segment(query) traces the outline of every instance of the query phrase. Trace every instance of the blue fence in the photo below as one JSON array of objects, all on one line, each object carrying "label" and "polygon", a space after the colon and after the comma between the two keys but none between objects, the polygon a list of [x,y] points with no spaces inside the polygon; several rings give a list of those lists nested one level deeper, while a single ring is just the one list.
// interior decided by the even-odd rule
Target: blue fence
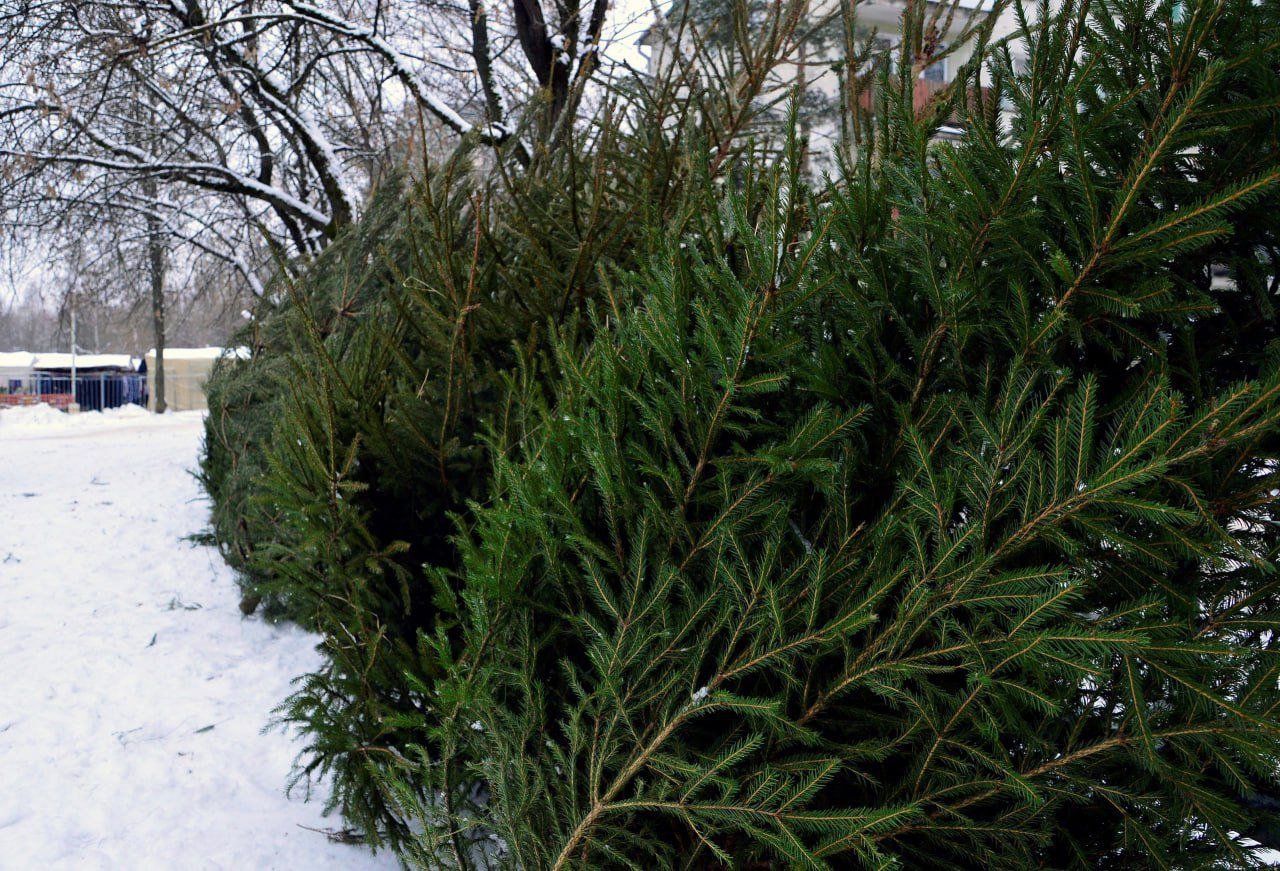
[{"label": "blue fence", "polygon": [[[147,374],[113,371],[76,373],[74,388],[75,401],[83,411],[99,411],[131,404],[146,406],[148,399]],[[42,397],[67,396],[73,393],[71,376],[69,372],[39,372],[21,379],[8,378],[5,392],[11,395]]]}]

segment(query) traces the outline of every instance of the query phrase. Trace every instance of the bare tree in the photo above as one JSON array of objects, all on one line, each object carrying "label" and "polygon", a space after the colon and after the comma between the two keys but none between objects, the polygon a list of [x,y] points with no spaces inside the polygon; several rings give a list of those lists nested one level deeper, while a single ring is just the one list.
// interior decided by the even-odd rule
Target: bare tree
[{"label": "bare tree", "polygon": [[[166,409],[164,355],[166,341],[165,318],[165,299],[166,239],[163,222],[158,213],[151,211],[145,215],[149,293],[155,353],[155,368],[150,378],[155,412],[161,415]],[[143,178],[144,193],[153,200],[156,195],[156,184],[152,177]]]},{"label": "bare tree", "polygon": [[72,296],[79,322],[77,342],[82,351],[141,353],[155,344],[157,309],[163,316],[163,345],[192,346],[222,344],[256,304],[255,296],[235,269],[220,259],[198,256],[198,251],[176,239],[162,226],[163,273],[155,285],[162,291],[160,300],[153,298],[152,233],[145,216],[129,210],[95,210],[90,212],[68,211],[60,221],[45,226],[40,237],[42,248],[26,257],[27,275],[11,274],[0,285],[0,350],[52,350],[68,348]]},{"label": "bare tree", "polygon": [[[494,28],[482,0],[470,0],[466,8],[424,0],[390,9],[379,3],[298,2],[286,0],[0,0],[0,221],[10,245],[28,242],[46,259],[63,246],[48,244],[52,233],[76,245],[81,234],[97,226],[115,230],[122,246],[138,232],[145,241],[147,285],[136,298],[148,300],[157,359],[154,389],[162,409],[168,261],[173,257],[221,262],[255,295],[264,293],[264,275],[307,260],[355,218],[369,189],[403,145],[407,127],[490,146],[496,159],[527,166],[541,150],[534,142],[550,136],[595,67],[606,0],[596,0],[585,20],[573,0],[544,9],[534,0],[523,0]],[[508,119],[508,106],[536,106],[517,121]]]},{"label": "bare tree", "polygon": [[[560,124],[597,67],[607,0],[581,8],[578,0],[517,0],[507,16],[495,16],[478,0],[463,7],[423,0],[389,7],[375,1],[351,4],[264,0],[0,0],[0,197],[12,209],[35,208],[48,197],[79,199],[92,187],[97,200],[145,212],[174,211],[176,202],[213,195],[230,203],[223,210],[277,238],[282,250],[304,255],[318,252],[357,212],[377,170],[379,153],[394,145],[389,133],[406,115],[459,136],[490,144],[502,157],[526,164],[564,132]],[[239,242],[202,229],[197,234],[210,255],[233,258]],[[150,197],[120,193],[144,177],[155,180],[157,192],[183,191],[179,196]],[[139,95],[152,107],[142,131],[134,108]],[[537,107],[512,120],[509,106]]]},{"label": "bare tree", "polygon": [[730,28],[720,43],[690,15],[690,4],[676,4],[674,16],[658,16],[670,61],[612,81],[601,49],[611,30],[608,0],[512,0],[508,3],[356,0],[0,0],[0,228],[9,244],[30,243],[47,254],[49,233],[86,234],[96,226],[120,229],[119,239],[142,240],[151,281],[146,292],[158,352],[165,345],[165,275],[204,262],[262,296],[267,275],[305,263],[358,215],[371,187],[405,151],[407,136],[480,147],[503,172],[534,172],[554,161],[583,129],[584,107],[606,99],[664,105],[675,137],[684,123],[697,123],[717,169],[756,132],[752,122],[790,98],[789,70],[806,68],[805,47],[835,16],[851,14],[858,0],[812,15],[807,0],[734,1],[711,24]]}]

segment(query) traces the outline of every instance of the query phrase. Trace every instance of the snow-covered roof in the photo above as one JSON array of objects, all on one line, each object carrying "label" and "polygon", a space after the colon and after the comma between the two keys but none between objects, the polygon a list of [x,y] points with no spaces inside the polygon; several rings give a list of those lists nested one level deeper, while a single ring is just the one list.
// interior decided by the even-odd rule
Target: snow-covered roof
[{"label": "snow-covered roof", "polygon": [[[226,356],[233,356],[239,359],[248,359],[250,355],[249,349],[245,347],[233,348],[211,347],[197,348],[171,348],[167,347],[164,351],[165,360],[211,360]],[[153,348],[146,353],[147,358],[154,358],[157,351]]]},{"label": "snow-covered roof", "polygon": [[[75,359],[75,365],[79,368],[119,368],[132,370],[135,366],[132,357],[127,354],[76,354]],[[39,353],[34,355],[33,367],[37,369],[70,369],[72,365],[72,355],[68,353],[55,352],[53,353]]]},{"label": "snow-covered roof", "polygon": [[29,369],[33,366],[36,355],[29,352],[21,351],[17,352],[4,352],[0,353],[0,369]]}]

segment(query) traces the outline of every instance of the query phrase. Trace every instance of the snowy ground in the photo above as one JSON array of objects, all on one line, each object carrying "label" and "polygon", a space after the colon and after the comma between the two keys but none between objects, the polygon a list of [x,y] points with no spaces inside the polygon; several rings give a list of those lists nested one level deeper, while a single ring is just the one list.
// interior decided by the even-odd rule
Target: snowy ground
[{"label": "snowy ground", "polygon": [[200,429],[199,414],[151,416],[139,409],[113,414],[66,415],[46,408],[0,410],[0,869],[79,868],[148,869],[393,868],[393,857],[331,842],[310,829],[340,826],[319,813],[324,796],[286,798],[282,790],[297,746],[280,732],[260,733],[274,706],[288,693],[290,679],[316,665],[315,639],[295,628],[240,617],[232,574],[213,549],[183,541],[206,526],[207,507],[189,470],[195,465]]}]

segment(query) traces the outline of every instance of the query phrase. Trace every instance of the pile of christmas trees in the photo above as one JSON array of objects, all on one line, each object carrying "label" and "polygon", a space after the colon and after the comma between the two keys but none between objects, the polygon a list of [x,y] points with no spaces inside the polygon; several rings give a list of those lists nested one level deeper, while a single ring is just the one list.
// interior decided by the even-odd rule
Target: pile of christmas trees
[{"label": "pile of christmas trees", "polygon": [[[264,322],[253,364],[222,369],[213,390],[205,471],[221,542],[242,566],[252,591],[323,634],[327,667],[303,679],[281,714],[308,733],[301,773],[333,773],[340,810],[373,840],[426,867],[1245,867],[1258,859],[1253,843],[1280,844],[1280,674],[1277,479],[1280,402],[1275,296],[1280,270],[1280,9],[1250,0],[1083,0],[1023,18],[1024,65],[1002,44],[982,46],[939,112],[915,112],[909,64],[881,70],[883,100],[870,143],[836,180],[812,185],[794,142],[773,165],[661,136],[640,124],[590,145],[599,171],[574,175],[579,155],[512,184],[454,162],[389,191]],[[956,109],[966,122],[959,142],[937,142],[933,125]]]}]

